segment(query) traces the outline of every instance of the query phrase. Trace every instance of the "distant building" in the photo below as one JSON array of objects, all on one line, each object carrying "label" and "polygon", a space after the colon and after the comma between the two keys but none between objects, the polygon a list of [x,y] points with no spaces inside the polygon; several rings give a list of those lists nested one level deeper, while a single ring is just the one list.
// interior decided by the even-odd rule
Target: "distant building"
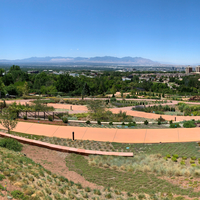
[{"label": "distant building", "polygon": [[28,71],[28,74],[38,74],[40,72],[38,70],[34,70],[32,71]]},{"label": "distant building", "polygon": [[78,77],[79,77],[79,74],[75,73],[69,73],[69,76]]},{"label": "distant building", "polygon": [[53,71],[53,74],[58,75],[64,74],[64,72],[62,71],[57,72]]},{"label": "distant building", "polygon": [[189,66],[185,68],[186,75],[187,74],[188,74],[192,72],[192,67]]},{"label": "distant building", "polygon": [[122,77],[122,81],[131,81],[131,78],[126,77]]},{"label": "distant building", "polygon": [[199,64],[196,68],[196,72],[199,73],[200,73],[200,66]]}]

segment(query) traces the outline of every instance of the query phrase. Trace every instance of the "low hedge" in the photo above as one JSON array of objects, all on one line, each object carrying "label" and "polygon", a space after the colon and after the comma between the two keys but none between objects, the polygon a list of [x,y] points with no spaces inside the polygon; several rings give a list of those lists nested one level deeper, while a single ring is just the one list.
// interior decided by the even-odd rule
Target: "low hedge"
[{"label": "low hedge", "polygon": [[171,123],[170,126],[170,128],[177,128],[182,127],[178,124],[180,123]]},{"label": "low hedge", "polygon": [[196,127],[196,125],[194,121],[186,121],[183,123],[183,127],[186,128],[191,128]]},{"label": "low hedge", "polygon": [[6,148],[10,150],[17,151],[21,151],[23,146],[22,145],[21,143],[20,143],[16,140],[9,138],[2,138],[4,139],[0,139],[0,147],[2,147]]}]

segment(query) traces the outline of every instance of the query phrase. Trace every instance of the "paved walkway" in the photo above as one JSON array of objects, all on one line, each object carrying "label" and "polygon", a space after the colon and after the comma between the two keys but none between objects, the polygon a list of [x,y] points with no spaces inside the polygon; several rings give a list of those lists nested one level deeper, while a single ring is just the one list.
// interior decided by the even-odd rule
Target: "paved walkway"
[{"label": "paved walkway", "polygon": [[[120,110],[127,113],[127,115],[131,115],[132,116],[145,118],[152,119],[157,119],[161,116],[166,120],[171,121],[169,120],[177,121],[192,120],[190,119],[200,120],[200,116],[179,116],[163,115],[151,113],[145,113],[145,112],[129,110],[125,107],[121,108],[115,108],[109,109],[114,113],[119,113]],[[76,113],[80,112],[80,113],[89,111],[88,110],[87,107],[83,105],[79,105],[63,104],[56,104],[50,103],[47,105],[52,106],[55,108],[66,109],[70,110],[72,106],[72,108],[73,112],[69,111],[69,113]],[[11,100],[9,101],[5,101],[7,102],[12,103],[16,101],[18,103],[24,104],[31,100]],[[185,102],[183,103],[189,104],[193,104],[200,105],[200,103],[196,102]],[[177,101],[173,101],[174,104],[176,104],[179,102]]]},{"label": "paved walkway", "polygon": [[[72,132],[76,133],[75,134],[75,139],[82,140],[86,140],[105,141],[123,143],[158,143],[163,142],[161,143],[174,142],[181,142],[200,141],[200,128],[187,128],[165,129],[119,129],[97,128],[83,127],[63,126],[49,125],[33,123],[23,122],[19,122],[17,126],[14,131],[28,134],[41,135],[51,137],[68,138],[72,138]],[[1,130],[4,127],[0,126]]]},{"label": "paved walkway", "polygon": [[[118,129],[98,128],[82,127],[64,126],[48,125],[32,123],[23,122],[19,122],[15,130],[13,131],[20,132],[30,134],[38,135],[42,135],[51,137],[70,138],[72,137],[72,132],[75,132],[75,139],[84,140],[108,141],[112,142],[129,143],[144,143],[177,142],[181,142],[200,141],[200,128],[192,128],[162,129]],[[111,112],[117,113],[121,110],[129,115],[139,117],[156,119],[161,116],[167,120],[175,120],[176,116],[176,121],[191,120],[191,119],[200,120],[200,116],[192,117],[194,116],[179,116],[161,115],[150,113],[146,113],[137,111],[127,110],[124,108],[114,108],[109,110],[113,111]],[[78,105],[54,104],[49,104],[49,106],[53,106],[56,108],[70,109],[72,105],[73,111],[83,111],[87,112],[87,107]],[[25,103],[29,101],[26,100],[22,101],[21,100],[17,102]]]}]

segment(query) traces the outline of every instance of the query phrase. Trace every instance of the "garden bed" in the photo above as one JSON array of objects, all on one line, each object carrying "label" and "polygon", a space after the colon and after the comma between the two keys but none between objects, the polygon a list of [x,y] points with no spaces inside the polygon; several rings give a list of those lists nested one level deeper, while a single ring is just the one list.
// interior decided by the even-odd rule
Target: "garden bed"
[{"label": "garden bed", "polygon": [[50,121],[48,120],[28,119],[26,120],[19,118],[16,120],[19,121],[24,122],[37,123],[51,125],[68,126],[88,127],[101,128],[109,128],[126,129],[163,129],[169,128],[169,124],[164,124],[158,125],[157,123],[153,123],[146,125],[142,122],[140,123],[142,124],[138,124],[135,126],[130,126],[129,128],[128,124],[122,125],[122,123],[110,125],[108,124],[96,124],[98,123],[93,124],[89,124],[82,122],[74,122],[64,123],[63,121],[59,120]]}]

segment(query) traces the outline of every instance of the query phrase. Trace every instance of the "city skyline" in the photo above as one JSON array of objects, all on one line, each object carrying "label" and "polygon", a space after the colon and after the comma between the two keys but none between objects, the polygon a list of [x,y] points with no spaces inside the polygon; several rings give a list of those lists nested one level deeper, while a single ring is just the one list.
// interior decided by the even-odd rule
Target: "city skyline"
[{"label": "city skyline", "polygon": [[22,59],[32,57],[61,56],[64,57],[88,57],[103,56],[126,57],[126,56],[147,58],[161,63],[195,65],[200,64],[200,41],[199,34],[200,28],[198,24],[200,17],[197,12],[200,5],[199,0],[190,0],[165,1],[155,0],[129,0],[125,1],[119,0],[103,0],[99,1],[85,0],[86,1],[76,0],[72,1],[66,0],[61,0],[57,1],[53,0],[26,0],[28,1],[21,0],[17,1],[11,0],[0,0],[0,41],[1,45],[0,52],[0,59]]}]

